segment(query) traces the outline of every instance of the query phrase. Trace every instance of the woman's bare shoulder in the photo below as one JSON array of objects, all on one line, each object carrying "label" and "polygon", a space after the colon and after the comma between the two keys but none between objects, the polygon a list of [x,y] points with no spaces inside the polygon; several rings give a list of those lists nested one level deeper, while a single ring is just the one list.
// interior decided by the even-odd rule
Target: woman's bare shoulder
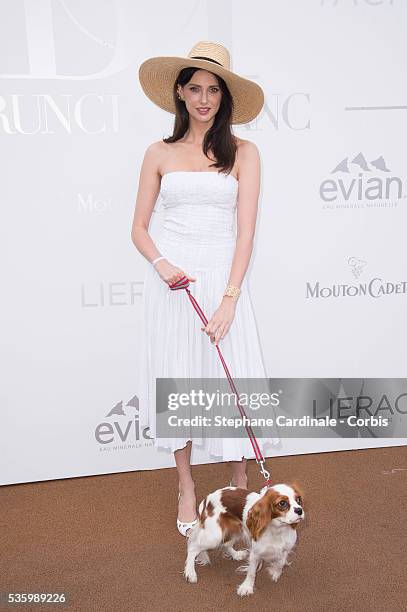
[{"label": "woman's bare shoulder", "polygon": [[258,166],[260,157],[258,149],[256,144],[251,141],[244,139],[239,138],[237,143],[236,162],[238,173],[239,176],[242,168],[247,167],[252,168]]},{"label": "woman's bare shoulder", "polygon": [[164,152],[168,150],[169,144],[161,140],[152,143],[147,147],[146,151],[153,153],[159,153]]},{"label": "woman's bare shoulder", "polygon": [[150,144],[147,148],[145,152],[144,159],[144,164],[148,167],[151,172],[155,172],[157,175],[161,175],[161,167],[164,165],[169,153],[169,145],[162,141],[157,141]]},{"label": "woman's bare shoulder", "polygon": [[235,137],[236,142],[239,152],[243,152],[245,153],[251,151],[256,151],[257,149],[257,145],[253,142],[246,139]]}]

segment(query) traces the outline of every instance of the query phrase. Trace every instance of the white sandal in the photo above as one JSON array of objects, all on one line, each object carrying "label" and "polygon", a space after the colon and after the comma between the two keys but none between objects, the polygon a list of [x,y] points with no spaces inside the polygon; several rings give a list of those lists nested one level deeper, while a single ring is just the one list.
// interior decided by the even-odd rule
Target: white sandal
[{"label": "white sandal", "polygon": [[[191,522],[181,522],[177,517],[177,528],[180,534],[184,536],[184,537],[188,537],[187,532],[195,526],[198,522],[198,518],[195,519]],[[182,494],[178,493],[178,502]]]}]

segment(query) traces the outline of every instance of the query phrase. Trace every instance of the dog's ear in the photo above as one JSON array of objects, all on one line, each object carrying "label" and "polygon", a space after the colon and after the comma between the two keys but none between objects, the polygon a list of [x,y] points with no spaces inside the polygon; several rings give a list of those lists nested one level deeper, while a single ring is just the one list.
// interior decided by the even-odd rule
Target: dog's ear
[{"label": "dog's ear", "polygon": [[293,482],[291,482],[289,486],[293,489],[296,497],[299,496],[301,499],[301,506],[304,507],[304,491],[302,487],[295,481]]},{"label": "dog's ear", "polygon": [[273,491],[268,491],[262,498],[253,505],[248,514],[246,522],[247,527],[249,530],[253,540],[257,541],[273,517],[275,495]]}]

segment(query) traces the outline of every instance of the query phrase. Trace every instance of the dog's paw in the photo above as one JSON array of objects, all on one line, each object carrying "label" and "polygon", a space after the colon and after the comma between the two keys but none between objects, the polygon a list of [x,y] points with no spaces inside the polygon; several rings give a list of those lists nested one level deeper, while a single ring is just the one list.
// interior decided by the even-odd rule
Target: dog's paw
[{"label": "dog's paw", "polygon": [[247,559],[249,555],[249,551],[247,550],[238,550],[240,551],[235,551],[235,553],[234,560],[239,561]]},{"label": "dog's paw", "polygon": [[187,581],[188,582],[193,583],[197,583],[197,575],[194,569],[187,569],[187,567],[184,571],[184,576]]},{"label": "dog's paw", "polygon": [[[291,550],[291,554],[287,555],[287,557],[285,563],[286,566],[290,566],[293,562],[295,559],[295,558]],[[292,560],[287,560],[290,559]]]},{"label": "dog's paw", "polygon": [[207,551],[201,551],[198,555],[195,560],[196,563],[202,566],[208,565],[212,562],[210,562],[210,558]]},{"label": "dog's paw", "polygon": [[249,583],[243,582],[238,588],[237,590],[237,594],[242,597],[246,596],[251,595],[254,593],[253,585]]},{"label": "dog's paw", "polygon": [[281,575],[282,571],[282,570],[273,566],[267,568],[268,574],[269,574],[271,579],[275,582],[277,582]]},{"label": "dog's paw", "polygon": [[249,551],[245,550],[237,551],[232,548],[228,548],[223,551],[223,556],[228,559],[234,560],[235,561],[239,561],[243,560],[247,558],[249,554]]}]

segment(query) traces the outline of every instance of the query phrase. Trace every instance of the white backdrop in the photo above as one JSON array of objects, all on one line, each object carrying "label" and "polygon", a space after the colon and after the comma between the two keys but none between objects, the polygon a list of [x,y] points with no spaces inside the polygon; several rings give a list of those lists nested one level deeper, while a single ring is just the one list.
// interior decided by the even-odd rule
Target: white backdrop
[{"label": "white backdrop", "polygon": [[[262,155],[262,184],[256,244],[248,274],[269,377],[405,377],[406,317],[406,175],[405,152],[407,82],[405,78],[407,4],[401,0],[255,0],[249,5],[242,0],[186,0],[137,2],[126,0],[3,0],[0,9],[0,129],[2,153],[2,213],[1,234],[2,289],[1,484],[173,466],[173,456],[153,449],[142,433],[136,387],[145,261],[132,244],[130,232],[141,161],[147,145],[172,133],[173,116],[154,106],[142,93],[137,76],[139,64],[152,55],[185,55],[197,40],[215,40],[231,50],[234,71],[258,82],[266,93],[264,112],[250,125],[234,127],[235,134],[256,142]],[[282,441],[276,455],[406,444],[406,439],[330,439]],[[371,295],[351,289],[336,298],[334,288],[342,285],[367,286],[374,278],[373,289],[385,283],[387,293]],[[161,212],[153,214],[152,233],[159,227]]]}]

